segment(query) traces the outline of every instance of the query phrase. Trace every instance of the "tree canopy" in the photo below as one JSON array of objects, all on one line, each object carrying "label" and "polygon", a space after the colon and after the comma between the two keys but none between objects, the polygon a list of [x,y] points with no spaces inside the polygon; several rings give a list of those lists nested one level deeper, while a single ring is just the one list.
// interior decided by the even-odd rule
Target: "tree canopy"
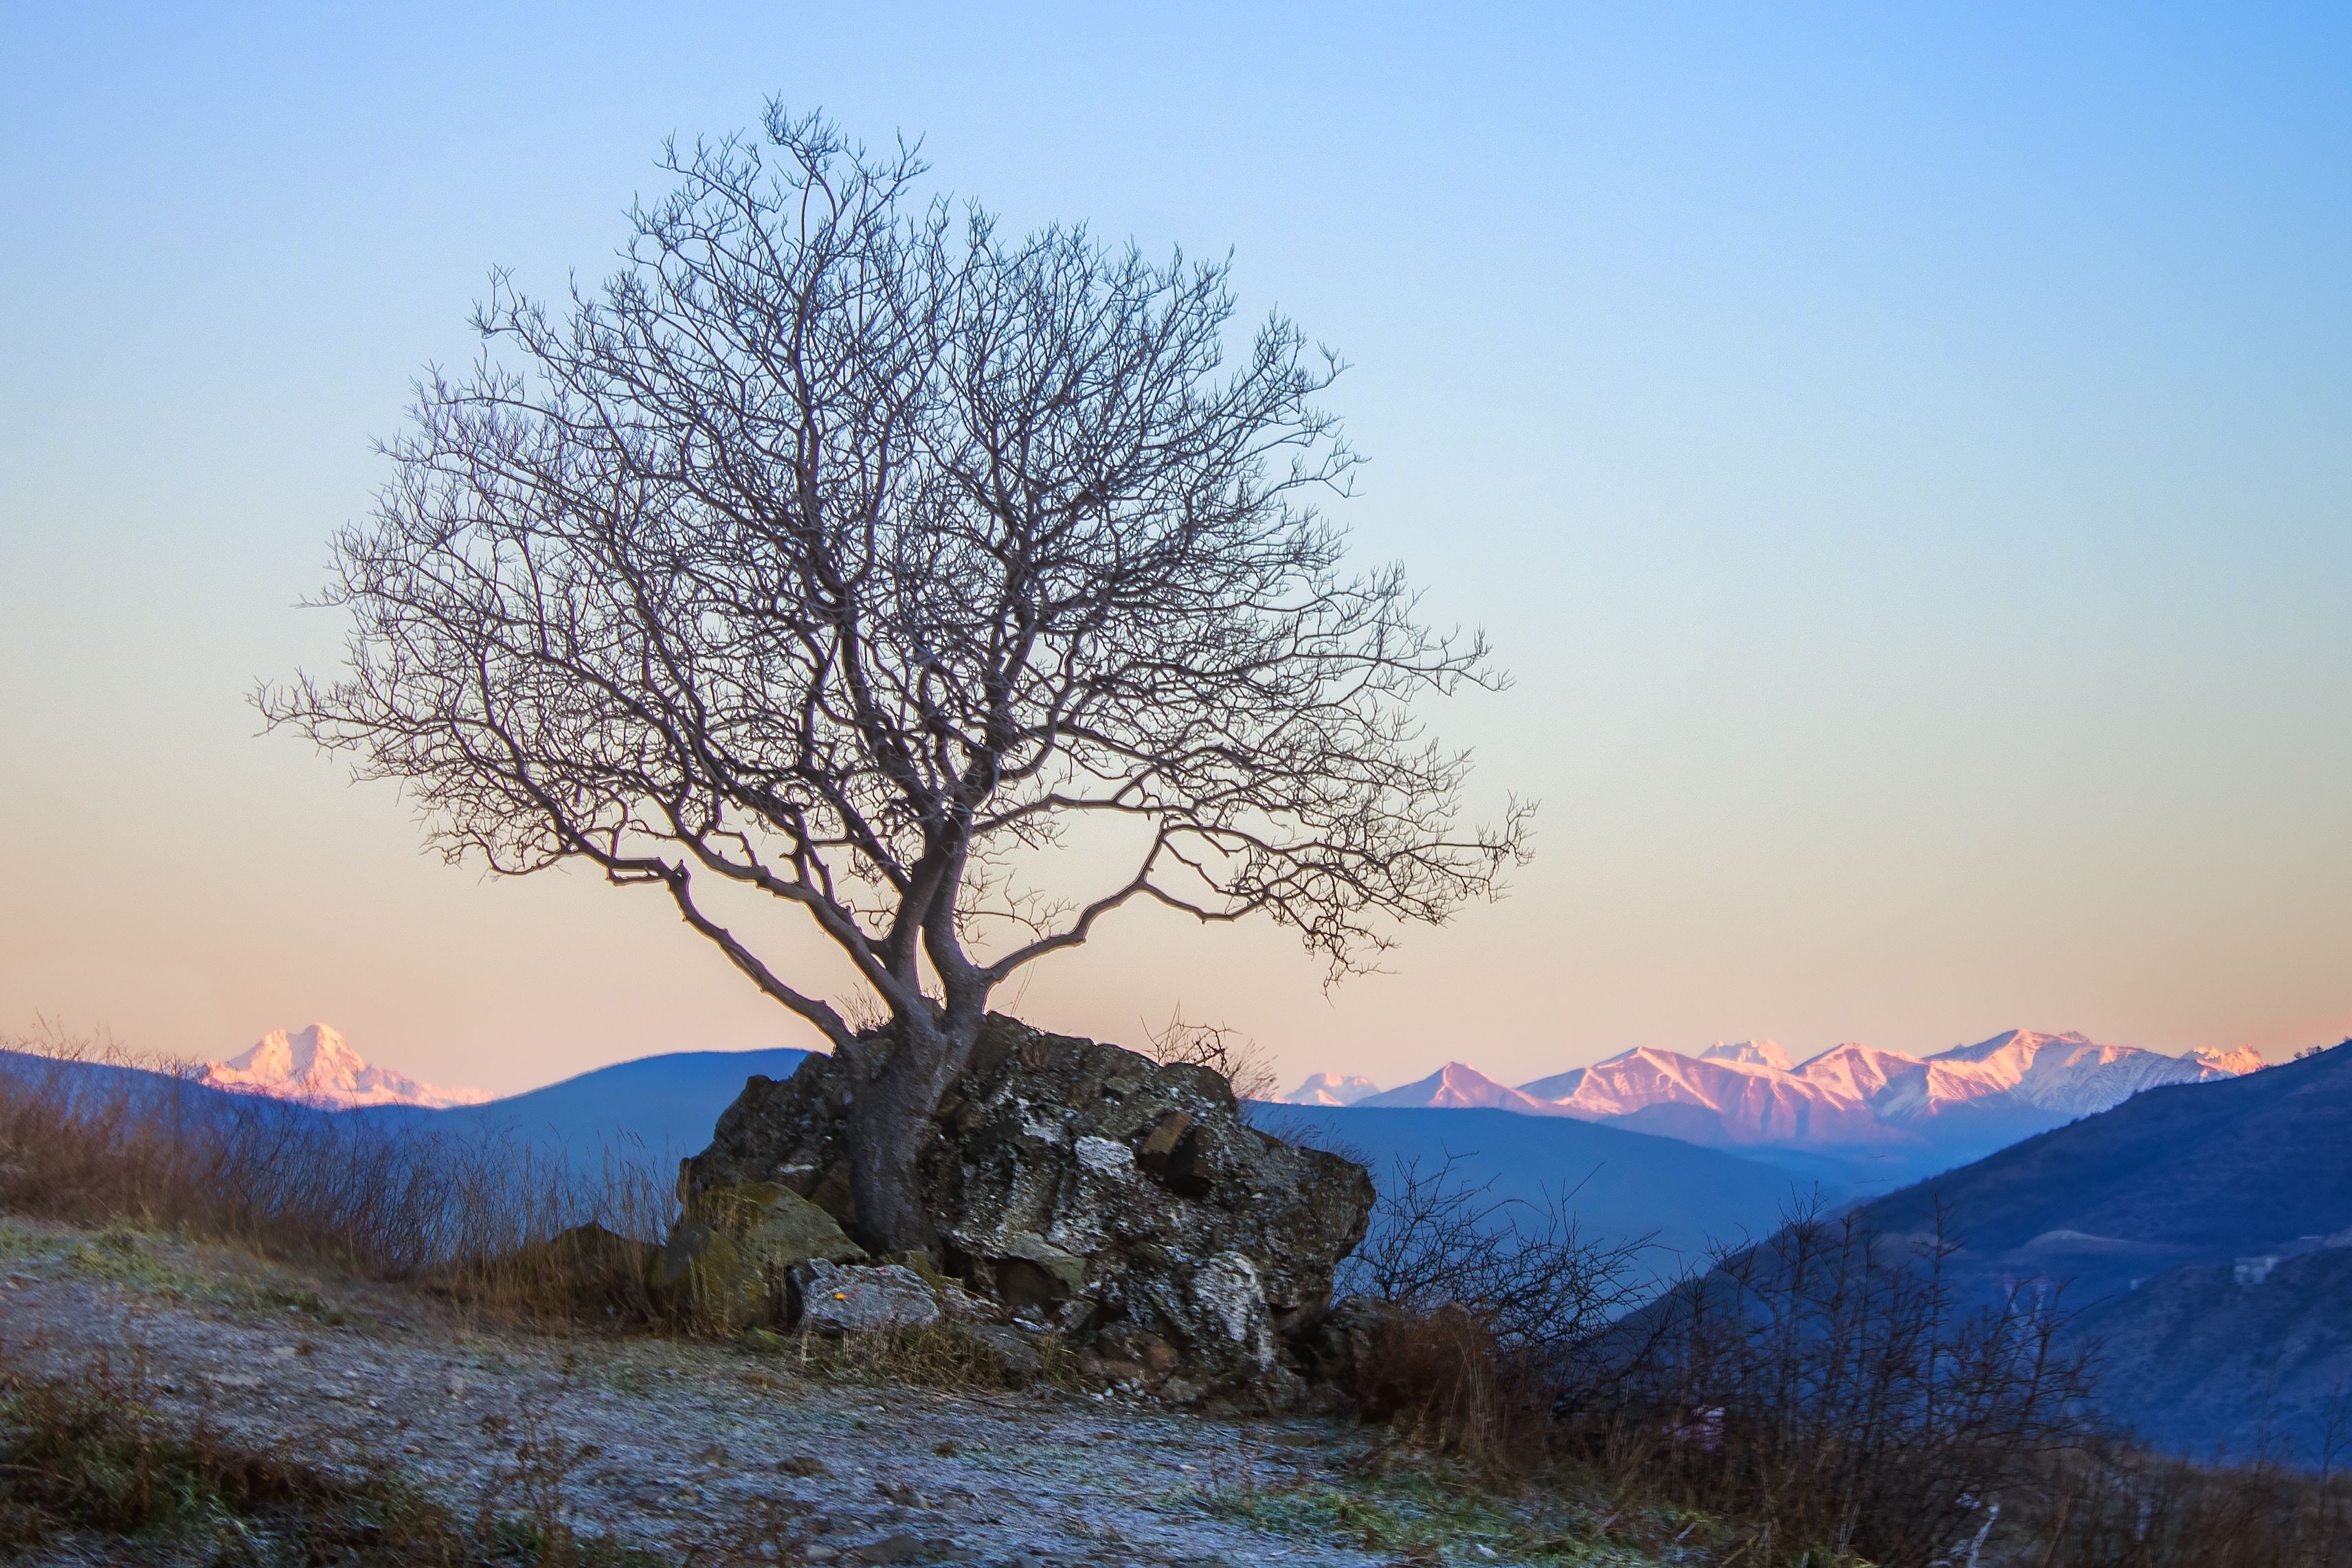
[{"label": "tree canopy", "polygon": [[[616,883],[656,886],[757,984],[875,1073],[873,1142],[908,1152],[1001,982],[1139,899],[1221,922],[1262,914],[1292,928],[1338,976],[1373,960],[1395,921],[1440,921],[1526,853],[1528,808],[1514,801],[1492,827],[1460,826],[1467,759],[1423,733],[1413,700],[1499,679],[1484,641],[1425,627],[1401,568],[1349,573],[1342,532],[1317,502],[1347,492],[1357,458],[1318,399],[1341,367],[1281,316],[1239,331],[1227,263],[1150,258],[1061,225],[1012,238],[984,209],[922,197],[914,148],[872,156],[824,120],[770,109],[763,132],[665,150],[670,194],[637,206],[618,270],[553,310],[499,276],[477,316],[486,352],[467,373],[427,376],[373,516],[339,534],[328,601],[352,617],[346,669],[260,693],[262,710],[412,793],[442,849],[513,875],[584,860]],[[796,905],[842,949],[894,1022],[886,1051],[705,895],[713,880]],[[1129,858],[1108,885],[1070,895],[1039,870],[1081,823],[1106,825]]]}]

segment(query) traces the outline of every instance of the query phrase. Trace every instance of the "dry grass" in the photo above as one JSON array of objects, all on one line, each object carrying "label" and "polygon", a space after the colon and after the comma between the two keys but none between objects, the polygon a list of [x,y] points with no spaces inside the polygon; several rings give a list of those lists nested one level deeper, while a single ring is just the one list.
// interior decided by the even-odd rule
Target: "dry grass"
[{"label": "dry grass", "polygon": [[1787,1563],[1919,1563],[1969,1552],[1995,1524],[1994,1502],[2037,1488],[2046,1465],[2079,1443],[2091,1370],[2084,1352],[2063,1349],[2064,1317],[2051,1305],[2021,1296],[2000,1307],[1965,1308],[1944,1275],[1948,1239],[1879,1236],[1853,1217],[1800,1212],[1761,1246],[1717,1258],[1712,1268],[1591,1342],[1563,1386],[1561,1439],[1594,1468],[1685,1505],[1765,1526]]},{"label": "dry grass", "polygon": [[2204,1465],[2134,1451],[2122,1444],[2091,1444],[2055,1463],[2038,1494],[2023,1500],[2026,1549],[2017,1559],[2036,1568],[2342,1568],[2352,1563],[2352,1478],[2340,1471],[2308,1472],[2265,1461],[2239,1465]]},{"label": "dry grass", "polygon": [[[8,1041],[0,1061],[0,1210],[90,1229],[121,1222],[249,1248],[260,1254],[429,1288],[491,1318],[543,1326],[648,1323],[654,1315],[631,1240],[663,1236],[675,1212],[674,1179],[635,1150],[608,1148],[587,1163],[551,1155],[506,1135],[450,1136],[196,1087],[166,1063],[139,1062],[108,1044],[49,1036]],[[612,1245],[598,1247],[594,1233],[565,1234],[586,1223],[612,1232]]]}]

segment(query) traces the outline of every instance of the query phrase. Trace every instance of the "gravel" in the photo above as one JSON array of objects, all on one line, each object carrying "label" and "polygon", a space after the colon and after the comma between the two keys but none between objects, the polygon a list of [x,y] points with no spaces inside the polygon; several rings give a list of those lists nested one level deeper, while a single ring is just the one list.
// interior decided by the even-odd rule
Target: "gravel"
[{"label": "gravel", "polygon": [[[1202,1480],[1231,1487],[1319,1479],[1338,1484],[1361,1437],[1328,1422],[1250,1423],[1049,1391],[970,1395],[837,1382],[799,1373],[791,1355],[659,1338],[546,1337],[478,1325],[414,1292],[290,1275],[223,1250],[158,1239],[142,1244],[162,1281],[102,1278],[77,1261],[75,1237],[11,1226],[11,1270],[0,1330],[11,1350],[68,1364],[100,1351],[142,1363],[160,1408],[331,1466],[397,1469],[452,1506],[511,1493],[523,1445],[548,1457],[572,1524],[667,1553],[706,1555],[749,1515],[780,1507],[793,1517],[806,1561],[850,1563],[970,1562],[1044,1568],[1095,1563],[1360,1565],[1389,1561],[1338,1542],[1302,1542],[1216,1514],[1203,1501]],[[321,1309],[270,1306],[268,1286],[293,1281]]]}]

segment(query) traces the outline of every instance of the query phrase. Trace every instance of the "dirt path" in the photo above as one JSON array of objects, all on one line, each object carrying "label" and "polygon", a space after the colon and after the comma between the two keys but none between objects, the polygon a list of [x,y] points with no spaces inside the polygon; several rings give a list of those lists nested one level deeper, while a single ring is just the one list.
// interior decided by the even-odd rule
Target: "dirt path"
[{"label": "dirt path", "polygon": [[555,1489],[571,1524],[695,1561],[962,1561],[1003,1564],[1125,1563],[1359,1565],[1395,1562],[1405,1539],[1418,1560],[1488,1563],[1518,1556],[1528,1525],[1434,1500],[1370,1496],[1348,1467],[1371,1442],[1361,1431],[1324,1420],[1234,1421],[1053,1392],[961,1395],[803,1373],[792,1354],[667,1340],[557,1339],[470,1329],[436,1303],[405,1292],[325,1282],[175,1241],[116,1234],[94,1237],[0,1222],[0,1332],[12,1349],[69,1363],[98,1352],[142,1361],[161,1407],[331,1465],[394,1466],[443,1501],[464,1508],[489,1495],[518,1512],[533,1484]]}]

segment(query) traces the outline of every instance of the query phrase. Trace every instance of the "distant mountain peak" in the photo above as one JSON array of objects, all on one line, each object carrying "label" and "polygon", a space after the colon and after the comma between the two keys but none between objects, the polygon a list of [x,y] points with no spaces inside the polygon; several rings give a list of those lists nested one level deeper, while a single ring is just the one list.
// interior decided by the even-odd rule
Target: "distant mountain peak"
[{"label": "distant mountain peak", "polygon": [[1358,1105],[1375,1108],[1496,1108],[1532,1114],[1559,1114],[1558,1109],[1521,1090],[1500,1084],[1464,1062],[1454,1061],[1423,1079],[1362,1099]]},{"label": "distant mountain peak", "polygon": [[477,1089],[442,1089],[367,1063],[339,1032],[322,1023],[313,1023],[299,1030],[274,1029],[236,1058],[205,1065],[196,1080],[208,1087],[236,1092],[252,1093],[337,1109],[378,1105],[409,1105],[437,1109],[483,1103],[490,1097]]},{"label": "distant mountain peak", "polygon": [[1727,1043],[1719,1040],[1701,1053],[1699,1059],[1769,1068],[1783,1071],[1792,1070],[1792,1062],[1786,1050],[1776,1042],[1769,1039],[1749,1039]]},{"label": "distant mountain peak", "polygon": [[1288,1094],[1277,1097],[1277,1102],[1299,1105],[1340,1106],[1353,1105],[1381,1092],[1374,1081],[1360,1076],[1344,1076],[1328,1071],[1311,1075]]},{"label": "distant mountain peak", "polygon": [[2244,1045],[2232,1050],[2224,1051],[2210,1047],[2190,1050],[2186,1058],[2210,1069],[2217,1075],[2242,1076],[2260,1070],[2269,1065],[2252,1045]]}]

